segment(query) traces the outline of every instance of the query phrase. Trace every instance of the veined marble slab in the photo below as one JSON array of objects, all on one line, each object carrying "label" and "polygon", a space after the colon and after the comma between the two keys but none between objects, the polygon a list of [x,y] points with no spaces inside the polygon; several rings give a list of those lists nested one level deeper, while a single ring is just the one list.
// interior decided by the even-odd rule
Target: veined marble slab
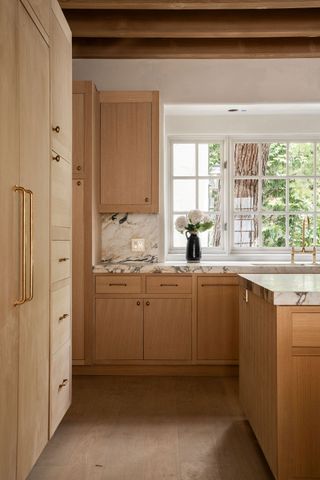
[{"label": "veined marble slab", "polygon": [[247,289],[252,291],[253,293],[262,297],[267,301],[275,305],[290,306],[296,305],[301,306],[316,305],[320,306],[320,273],[294,274],[269,274],[257,273],[255,274],[239,274],[242,279],[242,283]]},{"label": "veined marble slab", "polygon": [[268,273],[316,273],[320,274],[320,265],[293,265],[289,264],[283,265],[254,264],[249,262],[240,261],[236,262],[204,262],[198,263],[176,262],[154,263],[149,261],[141,262],[128,262],[127,260],[122,262],[103,262],[93,267],[93,273],[112,273],[116,274],[123,273],[147,273],[166,274],[207,273]]}]

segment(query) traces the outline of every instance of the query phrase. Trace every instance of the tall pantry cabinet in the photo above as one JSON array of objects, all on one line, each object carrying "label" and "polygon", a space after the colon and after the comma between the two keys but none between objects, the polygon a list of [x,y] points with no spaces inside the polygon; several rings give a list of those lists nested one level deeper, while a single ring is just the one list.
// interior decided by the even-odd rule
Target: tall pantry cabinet
[{"label": "tall pantry cabinet", "polygon": [[[0,243],[1,280],[0,303],[0,478],[8,480],[25,480],[49,438],[50,380],[50,353],[49,330],[50,294],[49,282],[50,274],[50,157],[50,53],[51,43],[49,25],[51,6],[49,0],[34,1],[0,0],[0,38],[1,60],[0,93],[0,189],[1,222]],[[71,55],[67,63],[71,65]]]}]

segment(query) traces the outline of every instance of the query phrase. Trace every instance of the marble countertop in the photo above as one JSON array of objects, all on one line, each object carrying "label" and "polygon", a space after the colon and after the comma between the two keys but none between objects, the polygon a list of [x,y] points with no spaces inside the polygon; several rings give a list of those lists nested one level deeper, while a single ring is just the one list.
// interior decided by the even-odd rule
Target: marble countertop
[{"label": "marble countertop", "polygon": [[301,274],[310,273],[320,273],[320,265],[314,265],[305,263],[301,264],[292,264],[288,262],[257,262],[235,261],[229,261],[221,262],[217,261],[196,263],[178,262],[171,262],[159,263],[132,261],[126,261],[122,262],[103,262],[93,267],[93,272],[98,274],[101,273],[115,274],[124,273],[133,273],[137,274],[142,273],[170,274],[203,273],[256,273],[297,273]]},{"label": "marble countertop", "polygon": [[320,305],[320,273],[296,274],[295,275],[278,273],[270,274],[257,273],[255,274],[239,274],[243,280],[242,283],[250,290],[254,293],[264,298],[275,305]]}]

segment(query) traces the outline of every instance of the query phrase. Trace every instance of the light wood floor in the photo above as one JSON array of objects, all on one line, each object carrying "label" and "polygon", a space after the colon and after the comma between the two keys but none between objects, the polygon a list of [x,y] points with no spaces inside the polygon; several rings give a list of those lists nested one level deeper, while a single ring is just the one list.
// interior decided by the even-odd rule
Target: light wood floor
[{"label": "light wood floor", "polygon": [[233,378],[185,377],[75,377],[73,387],[73,405],[59,428],[39,459],[28,480],[273,480],[272,476],[250,428],[243,416],[238,401],[237,380]]}]

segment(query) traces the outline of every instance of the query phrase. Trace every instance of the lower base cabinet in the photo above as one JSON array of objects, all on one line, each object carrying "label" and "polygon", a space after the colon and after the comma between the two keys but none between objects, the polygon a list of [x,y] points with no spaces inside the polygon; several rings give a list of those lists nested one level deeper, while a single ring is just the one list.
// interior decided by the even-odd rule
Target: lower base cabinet
[{"label": "lower base cabinet", "polygon": [[51,363],[51,373],[50,396],[51,401],[50,406],[50,421],[51,435],[55,431],[69,407],[71,403],[71,343],[70,341],[65,344],[52,356]]},{"label": "lower base cabinet", "polygon": [[130,298],[101,298],[96,300],[95,357],[98,363],[115,360],[191,360],[192,303],[191,299],[181,298],[152,298],[148,299]]},{"label": "lower base cabinet", "polygon": [[192,303],[191,299],[179,298],[173,298],[167,299],[159,298],[155,299],[145,300],[144,315],[144,359],[149,360],[191,360],[191,342],[192,320]]}]

